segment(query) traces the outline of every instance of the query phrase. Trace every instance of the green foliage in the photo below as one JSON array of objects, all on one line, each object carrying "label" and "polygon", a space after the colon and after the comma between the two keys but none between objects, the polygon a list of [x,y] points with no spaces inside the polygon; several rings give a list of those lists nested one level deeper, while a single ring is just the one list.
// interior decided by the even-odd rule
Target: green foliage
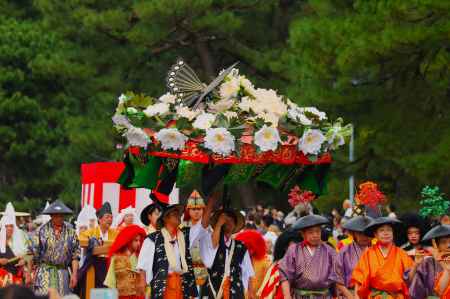
[{"label": "green foliage", "polygon": [[435,186],[433,187],[427,186],[422,189],[421,194],[422,199],[419,203],[423,206],[420,210],[420,215],[424,217],[430,216],[433,217],[446,215],[450,206],[450,202],[448,199],[444,198],[444,194],[440,192],[439,187]]},{"label": "green foliage", "polygon": [[[337,154],[328,193],[320,199],[319,207],[326,209],[346,197],[346,177],[352,173],[361,181],[369,179],[377,181],[392,200],[414,201],[422,184],[441,185],[444,191],[449,192],[448,177],[450,173],[450,118],[449,114],[450,56],[449,48],[450,6],[448,1],[435,0],[363,1],[312,0],[308,1],[272,0],[108,0],[74,1],[48,0],[22,1],[0,0],[0,151],[0,202],[22,200],[23,207],[38,208],[39,201],[59,197],[75,206],[80,197],[79,174],[80,163],[117,159],[121,154],[115,150],[115,144],[122,142],[114,138],[111,120],[119,95],[127,89],[157,97],[165,92],[164,80],[168,69],[179,55],[188,61],[206,83],[221,69],[238,60],[242,71],[259,86],[277,88],[299,104],[317,106],[335,118],[342,115],[345,121],[354,123],[356,136],[356,162],[349,166],[344,152]],[[273,197],[287,198],[285,193]]]}]

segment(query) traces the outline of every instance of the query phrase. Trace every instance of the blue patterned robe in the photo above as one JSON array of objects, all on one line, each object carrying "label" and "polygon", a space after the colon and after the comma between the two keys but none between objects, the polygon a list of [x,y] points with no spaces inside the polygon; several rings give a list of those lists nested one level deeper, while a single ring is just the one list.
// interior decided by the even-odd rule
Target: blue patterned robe
[{"label": "blue patterned robe", "polygon": [[80,250],[76,232],[69,223],[64,222],[59,238],[56,237],[51,221],[40,227],[33,237],[29,246],[29,250],[33,257],[33,261],[36,267],[34,286],[34,290],[37,295],[47,295],[49,288],[55,288],[63,296],[71,293],[69,287],[70,278],[68,269],[70,268],[73,260],[78,260],[80,256]]}]

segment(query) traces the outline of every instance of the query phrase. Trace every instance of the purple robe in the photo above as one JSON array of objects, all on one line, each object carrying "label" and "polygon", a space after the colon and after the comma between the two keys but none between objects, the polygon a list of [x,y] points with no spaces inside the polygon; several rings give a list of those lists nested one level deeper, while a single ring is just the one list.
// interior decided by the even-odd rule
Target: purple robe
[{"label": "purple robe", "polygon": [[362,254],[365,249],[361,247],[354,242],[342,248],[338,254],[335,262],[333,272],[331,276],[332,280],[337,283],[343,285],[348,288],[352,287],[350,284],[352,272],[359,260]]},{"label": "purple robe", "polygon": [[[322,244],[316,248],[312,256],[307,247],[303,244],[292,244],[288,249],[285,255],[279,265],[281,276],[281,281],[289,281],[291,290],[295,299],[325,298],[327,299],[332,298],[332,289],[334,289],[334,282],[330,279],[333,271],[333,266],[336,256],[335,250],[326,244]],[[309,295],[305,296],[299,295],[298,291],[301,290],[320,291],[325,289],[329,291],[327,295]]]},{"label": "purple robe", "polygon": [[409,286],[409,293],[412,299],[420,299],[427,298],[427,296],[436,296],[433,291],[434,289],[435,279],[438,273],[443,270],[439,263],[432,257],[425,257],[421,264],[417,266],[416,272]]}]

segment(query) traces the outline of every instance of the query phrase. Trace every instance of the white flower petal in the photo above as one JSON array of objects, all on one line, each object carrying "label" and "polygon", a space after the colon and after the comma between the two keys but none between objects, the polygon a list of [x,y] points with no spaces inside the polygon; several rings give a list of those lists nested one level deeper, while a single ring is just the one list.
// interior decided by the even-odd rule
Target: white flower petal
[{"label": "white flower petal", "polygon": [[302,137],[299,141],[299,150],[303,152],[305,155],[310,154],[316,155],[320,153],[321,147],[323,143],[326,139],[325,137],[320,130],[316,129],[310,129],[306,131],[305,131]]},{"label": "white flower petal", "polygon": [[128,142],[130,146],[135,146],[147,148],[148,143],[150,143],[150,139],[148,136],[142,129],[132,126],[124,133],[124,135],[127,139]]},{"label": "white flower petal", "polygon": [[159,97],[158,101],[162,103],[171,104],[175,104],[176,98],[176,96],[171,94],[172,93],[167,93]]},{"label": "white flower petal", "polygon": [[163,115],[169,112],[169,105],[166,103],[157,103],[147,107],[143,112],[147,117],[152,117],[158,115]]},{"label": "white flower petal", "polygon": [[161,148],[164,150],[183,150],[185,146],[185,144],[188,139],[185,135],[180,132],[175,128],[164,128],[159,131],[155,136],[157,140],[161,143]]},{"label": "white flower petal", "polygon": [[210,128],[214,122],[216,117],[214,114],[208,113],[203,113],[199,115],[198,115],[192,125],[193,125],[194,128],[205,130]]},{"label": "white flower petal", "polygon": [[273,127],[267,127],[265,124],[261,129],[256,132],[254,138],[254,143],[258,146],[260,150],[264,152],[269,150],[274,151],[278,148],[278,143],[282,143],[277,129]]},{"label": "white flower petal", "polygon": [[210,128],[206,130],[206,135],[204,139],[204,147],[211,150],[215,153],[220,154],[226,156],[230,155],[235,149],[235,139],[233,135],[229,131],[224,128]]}]

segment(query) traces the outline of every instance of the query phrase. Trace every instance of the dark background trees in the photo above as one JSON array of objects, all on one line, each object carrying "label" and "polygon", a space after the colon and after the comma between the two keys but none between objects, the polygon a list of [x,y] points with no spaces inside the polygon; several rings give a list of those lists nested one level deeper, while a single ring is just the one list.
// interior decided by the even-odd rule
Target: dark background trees
[{"label": "dark background trees", "polygon": [[158,0],[148,1],[106,0],[84,1],[47,0],[25,1],[0,0],[0,199],[2,203],[13,200],[22,208],[36,209],[43,206],[43,200],[60,197],[74,206],[80,196],[79,163],[118,159],[120,155],[115,147],[117,140],[112,129],[111,118],[118,96],[123,91],[132,90],[158,96],[164,92],[165,73],[176,57],[181,56],[206,80],[234,61],[240,61],[240,69],[258,85],[277,89],[300,104],[317,106],[334,118],[341,115],[355,126],[356,162],[348,163],[345,150],[337,154],[330,178],[329,191],[317,204],[324,209],[347,197],[347,176],[354,172],[357,181],[369,179],[378,181],[393,201],[412,207],[417,204],[420,190],[424,184],[439,184],[444,192],[450,193],[450,117],[449,76],[450,66],[450,4],[446,1],[349,1],[314,0],[306,1],[278,0]]}]

